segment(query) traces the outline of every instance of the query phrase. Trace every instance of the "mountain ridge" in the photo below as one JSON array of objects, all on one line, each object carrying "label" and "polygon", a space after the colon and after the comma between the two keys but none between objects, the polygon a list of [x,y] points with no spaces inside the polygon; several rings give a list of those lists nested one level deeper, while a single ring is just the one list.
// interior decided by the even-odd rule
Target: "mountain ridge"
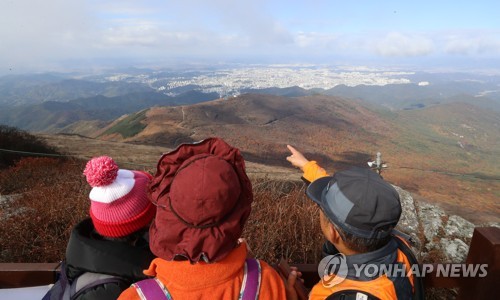
[{"label": "mountain ridge", "polygon": [[55,101],[47,101],[39,104],[10,107],[0,110],[0,118],[3,124],[20,128],[25,130],[51,132],[64,132],[66,127],[73,128],[75,122],[82,121],[99,121],[109,122],[123,115],[135,112],[142,109],[158,105],[169,105],[190,104],[217,98],[220,96],[216,93],[207,94],[195,91],[189,91],[176,96],[169,96],[156,92],[151,91],[143,93],[133,93],[112,97],[108,97],[101,95],[88,98],[80,98],[65,102]]}]

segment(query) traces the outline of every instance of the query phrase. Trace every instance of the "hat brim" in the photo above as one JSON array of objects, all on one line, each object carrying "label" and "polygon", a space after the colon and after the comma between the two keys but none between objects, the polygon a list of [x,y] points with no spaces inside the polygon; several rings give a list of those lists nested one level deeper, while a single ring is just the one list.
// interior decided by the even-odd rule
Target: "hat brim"
[{"label": "hat brim", "polygon": [[[200,143],[192,144],[183,144],[174,151],[163,155],[160,159],[157,166],[157,172],[150,186],[150,192],[151,200],[159,205],[155,219],[150,229],[150,249],[158,257],[169,261],[179,257],[184,257],[192,263],[202,262],[216,262],[221,260],[231,252],[237,244],[238,240],[242,233],[244,225],[250,214],[253,195],[251,182],[245,171],[245,162],[238,149],[231,146],[219,138],[209,138]],[[184,163],[198,155],[216,156],[228,162],[234,168],[240,184],[241,192],[235,206],[217,226],[202,228],[191,227],[175,215],[170,207],[171,186],[174,179],[178,174],[177,172]]]},{"label": "hat brim", "polygon": [[306,194],[309,198],[322,207],[322,197],[324,189],[327,187],[329,183],[333,178],[332,176],[325,176],[327,177],[322,177],[314,181],[308,186],[306,190]]}]

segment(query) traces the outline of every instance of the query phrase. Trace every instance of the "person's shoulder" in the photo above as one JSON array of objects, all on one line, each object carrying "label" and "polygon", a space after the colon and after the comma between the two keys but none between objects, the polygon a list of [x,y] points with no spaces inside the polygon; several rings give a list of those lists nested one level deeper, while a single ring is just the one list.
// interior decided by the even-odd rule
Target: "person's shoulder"
[{"label": "person's shoulder", "polygon": [[333,291],[332,290],[325,287],[324,286],[320,280],[318,283],[313,286],[309,295],[309,299],[312,300],[321,299],[325,299],[332,294]]},{"label": "person's shoulder", "polygon": [[285,299],[286,295],[285,288],[283,280],[273,267],[272,268],[269,264],[262,260],[259,261],[261,268],[261,284],[259,296],[259,299]]},{"label": "person's shoulder", "polygon": [[268,276],[272,278],[281,278],[274,268],[269,265],[268,263],[263,260],[259,260],[261,259],[257,260],[259,261],[261,268],[262,275],[263,277]]}]

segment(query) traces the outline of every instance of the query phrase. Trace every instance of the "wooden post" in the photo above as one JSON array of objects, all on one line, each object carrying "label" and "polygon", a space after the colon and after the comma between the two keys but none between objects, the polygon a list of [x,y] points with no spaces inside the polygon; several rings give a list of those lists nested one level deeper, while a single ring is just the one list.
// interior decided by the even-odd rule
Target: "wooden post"
[{"label": "wooden post", "polygon": [[498,297],[500,294],[500,228],[494,227],[482,227],[480,228],[475,228],[466,262],[468,264],[487,264],[487,273],[486,277],[480,278],[470,278],[462,280],[460,284],[458,299],[489,299]]}]

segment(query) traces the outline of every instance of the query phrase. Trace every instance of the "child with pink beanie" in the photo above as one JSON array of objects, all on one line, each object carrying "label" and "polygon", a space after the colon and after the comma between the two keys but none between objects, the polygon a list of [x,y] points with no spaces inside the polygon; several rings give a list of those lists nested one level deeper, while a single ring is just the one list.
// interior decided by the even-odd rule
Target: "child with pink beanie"
[{"label": "child with pink beanie", "polygon": [[149,248],[148,228],[156,213],[156,208],[149,200],[147,190],[152,176],[145,172],[119,169],[116,163],[110,157],[103,156],[91,159],[88,163],[83,173],[92,188],[89,196],[90,202],[90,217],[78,223],[72,231],[66,251],[66,257],[62,265],[60,278],[43,299],[63,299],[67,297],[74,299],[116,299],[122,291],[129,287],[131,283],[146,278],[142,271],[147,268],[154,257]]}]

